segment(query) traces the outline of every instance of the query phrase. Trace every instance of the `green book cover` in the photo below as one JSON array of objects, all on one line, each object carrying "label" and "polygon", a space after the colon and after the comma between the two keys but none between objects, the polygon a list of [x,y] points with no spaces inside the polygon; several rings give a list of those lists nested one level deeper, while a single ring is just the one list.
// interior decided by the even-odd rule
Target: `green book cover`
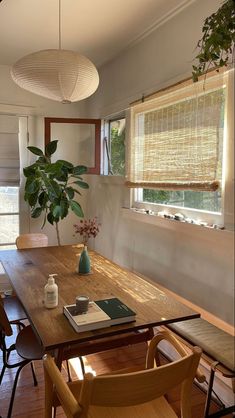
[{"label": "green book cover", "polygon": [[96,300],[95,303],[112,319],[122,318],[136,315],[137,314],[133,311],[117,298],[109,298],[111,299]]}]

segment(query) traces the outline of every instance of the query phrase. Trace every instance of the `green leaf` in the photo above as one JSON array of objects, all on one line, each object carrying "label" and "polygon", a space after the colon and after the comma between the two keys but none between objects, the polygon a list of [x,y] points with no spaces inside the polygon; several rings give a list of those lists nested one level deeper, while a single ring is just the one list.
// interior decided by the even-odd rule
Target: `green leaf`
[{"label": "green leaf", "polygon": [[65,160],[57,160],[57,163],[59,163],[64,167],[68,169],[73,169],[74,165],[73,167],[73,164]]},{"label": "green leaf", "polygon": [[75,167],[74,166],[73,173],[73,174],[77,175],[81,175],[82,174],[87,173],[87,167],[85,166],[80,165]]},{"label": "green leaf", "polygon": [[44,155],[42,150],[36,147],[32,146],[29,146],[26,148],[34,154],[39,156],[43,156]]},{"label": "green leaf", "polygon": [[38,198],[38,199],[40,206],[42,206],[44,209],[47,203],[49,198],[48,197],[47,193],[44,191],[42,192],[41,192]]},{"label": "green leaf", "polygon": [[63,198],[61,201],[60,205],[61,209],[61,219],[65,218],[67,216],[69,207],[69,203],[67,199],[68,198]]},{"label": "green leaf", "polygon": [[60,174],[61,172],[61,165],[56,162],[57,163],[53,163],[47,164],[47,165],[45,169],[46,174],[47,173]]},{"label": "green leaf", "polygon": [[32,165],[31,165],[27,167],[23,168],[23,172],[25,177],[28,177],[34,175],[36,170],[36,165],[34,164]]},{"label": "green leaf", "polygon": [[53,212],[49,212],[47,216],[47,219],[50,224],[51,224],[52,226],[55,221],[55,219],[52,213]]},{"label": "green leaf", "polygon": [[43,209],[42,207],[38,207],[34,209],[31,213],[31,217],[34,218],[38,218],[41,214]]},{"label": "green leaf", "polygon": [[55,181],[46,177],[47,178],[44,178],[45,185],[47,189],[48,194],[50,201],[52,201],[57,198],[59,198],[62,192],[61,186]]},{"label": "green leaf", "polygon": [[65,191],[67,194],[69,198],[69,199],[73,199],[75,192],[75,190],[71,187],[67,187],[66,186]]},{"label": "green leaf", "polygon": [[88,189],[89,187],[89,185],[85,182],[81,181],[77,180],[79,181],[72,182],[78,185],[80,187],[84,189]]},{"label": "green leaf", "polygon": [[42,156],[40,156],[36,162],[36,164],[38,164],[42,165],[43,163],[43,165],[48,163],[49,162],[47,158],[48,157]]},{"label": "green leaf", "polygon": [[84,217],[84,215],[81,207],[79,203],[73,200],[71,200],[70,203],[71,208],[74,213],[79,217]]},{"label": "green leaf", "polygon": [[54,140],[50,142],[46,145],[45,152],[46,156],[49,157],[56,151],[57,147],[58,140]]},{"label": "green leaf", "polygon": [[26,193],[29,194],[33,194],[37,192],[39,190],[40,186],[39,181],[32,176],[28,176],[26,181],[25,188]]},{"label": "green leaf", "polygon": [[62,211],[61,206],[57,205],[56,205],[53,210],[53,214],[54,218],[58,218],[61,217]]},{"label": "green leaf", "polygon": [[79,194],[81,197],[81,194],[78,190],[74,189],[73,189],[75,193]]},{"label": "green leaf", "polygon": [[33,207],[36,205],[38,198],[38,192],[37,192],[33,194],[29,194],[27,200],[30,206]]}]

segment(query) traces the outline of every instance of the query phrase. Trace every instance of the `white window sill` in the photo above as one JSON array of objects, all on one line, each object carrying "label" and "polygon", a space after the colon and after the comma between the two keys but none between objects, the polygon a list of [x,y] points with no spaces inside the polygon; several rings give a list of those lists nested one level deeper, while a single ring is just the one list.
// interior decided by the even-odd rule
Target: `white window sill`
[{"label": "white window sill", "polygon": [[130,219],[135,221],[142,222],[153,225],[163,228],[169,229],[173,231],[179,231],[184,233],[188,233],[190,235],[204,237],[208,237],[212,239],[216,239],[216,237],[225,237],[225,236],[233,238],[234,234],[234,231],[227,230],[223,229],[216,229],[195,224],[191,224],[189,223],[161,217],[161,216],[142,213],[134,210],[126,208],[122,208],[121,211],[123,216]]}]

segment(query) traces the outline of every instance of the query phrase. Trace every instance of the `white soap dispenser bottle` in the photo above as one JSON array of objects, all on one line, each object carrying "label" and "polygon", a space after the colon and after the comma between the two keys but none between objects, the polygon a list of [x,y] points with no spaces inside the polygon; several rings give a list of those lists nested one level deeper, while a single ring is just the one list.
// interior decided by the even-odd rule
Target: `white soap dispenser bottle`
[{"label": "white soap dispenser bottle", "polygon": [[55,282],[54,276],[57,276],[57,274],[49,274],[48,282],[47,283],[44,288],[44,303],[46,308],[55,308],[58,304],[58,287],[56,283]]}]

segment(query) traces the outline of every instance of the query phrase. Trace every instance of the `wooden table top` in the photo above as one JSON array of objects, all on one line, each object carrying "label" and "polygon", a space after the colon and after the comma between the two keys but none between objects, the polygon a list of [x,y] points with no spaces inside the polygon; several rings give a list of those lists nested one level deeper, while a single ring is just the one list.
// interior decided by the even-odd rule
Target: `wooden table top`
[{"label": "wooden table top", "polygon": [[[45,349],[59,348],[69,344],[88,341],[117,334],[198,317],[200,315],[158,289],[155,285],[150,283],[136,274],[122,268],[95,252],[90,250],[92,271],[90,275],[83,276],[76,273],[77,260],[82,248],[75,246],[59,246],[19,250],[0,251],[0,259],[16,293],[23,305],[34,329],[38,335]],[[110,327],[90,332],[76,333],[63,314],[63,306],[74,303],[77,295],[87,295],[92,301],[112,297],[118,298],[137,313],[135,322]],[[56,281],[59,289],[59,303],[57,308],[51,309],[45,309],[43,301],[45,284],[50,273],[57,273]]]}]

